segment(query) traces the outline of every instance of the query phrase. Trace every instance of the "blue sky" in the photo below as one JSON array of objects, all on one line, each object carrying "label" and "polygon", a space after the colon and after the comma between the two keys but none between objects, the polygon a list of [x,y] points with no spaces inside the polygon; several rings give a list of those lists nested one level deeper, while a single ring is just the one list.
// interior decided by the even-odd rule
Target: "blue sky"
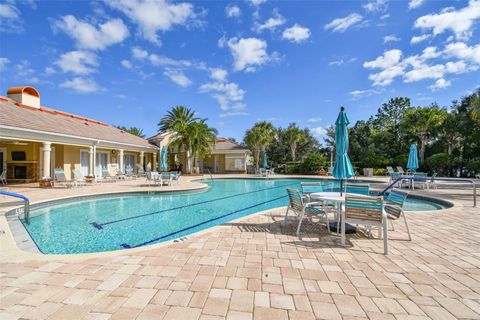
[{"label": "blue sky", "polygon": [[309,127],[320,138],[325,128],[335,121],[340,105],[345,106],[352,122],[359,119],[368,119],[385,100],[397,96],[409,96],[414,105],[427,105],[436,101],[443,107],[480,86],[480,1],[391,1],[383,0],[361,1],[212,1],[172,2],[160,0],[109,0],[105,2],[71,1],[15,1],[0,2],[0,82],[2,95],[12,85],[33,85],[40,91],[43,105],[93,118],[112,124],[141,127],[149,135],[156,133],[158,121],[171,106],[184,105],[195,110],[200,117],[207,117],[211,126],[216,127],[221,136],[242,139],[245,130],[258,120],[267,120],[284,127],[293,120],[303,127]]}]

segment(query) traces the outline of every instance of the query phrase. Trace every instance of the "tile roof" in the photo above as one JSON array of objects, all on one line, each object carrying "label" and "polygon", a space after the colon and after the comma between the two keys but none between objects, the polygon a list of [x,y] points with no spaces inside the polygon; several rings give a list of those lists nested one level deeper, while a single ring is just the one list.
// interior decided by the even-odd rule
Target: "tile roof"
[{"label": "tile roof", "polygon": [[215,142],[214,151],[227,151],[225,150],[234,151],[236,150],[241,151],[248,151],[248,149],[242,146],[227,139],[223,138],[217,138]]},{"label": "tile roof", "polygon": [[43,131],[51,133],[57,133],[86,138],[90,138],[127,144],[150,148],[154,146],[146,140],[99,121],[44,107],[38,108],[23,105],[7,97],[0,96],[0,125]]}]

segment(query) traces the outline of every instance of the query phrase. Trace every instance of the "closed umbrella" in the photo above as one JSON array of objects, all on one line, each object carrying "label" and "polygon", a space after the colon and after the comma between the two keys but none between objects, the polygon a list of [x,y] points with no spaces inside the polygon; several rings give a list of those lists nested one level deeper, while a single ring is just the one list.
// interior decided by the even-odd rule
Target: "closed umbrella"
[{"label": "closed umbrella", "polygon": [[263,159],[263,167],[266,169],[268,166],[268,157],[265,151],[264,150]]},{"label": "closed umbrella", "polygon": [[[342,196],[343,188],[343,180],[350,178],[354,176],[354,171],[348,156],[349,139],[348,136],[348,127],[349,121],[344,107],[342,107],[335,123],[335,148],[336,150],[335,163],[332,174],[335,178],[340,180],[340,193]],[[346,227],[346,233],[351,233],[356,231],[355,227],[347,224]],[[329,228],[335,230],[340,227],[335,223],[331,223]]]},{"label": "closed umbrella", "polygon": [[162,171],[166,171],[167,167],[167,153],[165,147],[166,146],[163,146],[161,152],[161,169]]},{"label": "closed umbrella", "polygon": [[419,167],[418,155],[417,148],[416,144],[411,144],[410,149],[409,156],[407,164],[407,169],[412,170],[410,171],[415,172]]}]

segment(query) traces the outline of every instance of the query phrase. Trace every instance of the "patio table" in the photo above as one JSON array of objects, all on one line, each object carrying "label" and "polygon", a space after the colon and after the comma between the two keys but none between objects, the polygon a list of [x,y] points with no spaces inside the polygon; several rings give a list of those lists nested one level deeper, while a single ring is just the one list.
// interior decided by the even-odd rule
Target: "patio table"
[{"label": "patio table", "polygon": [[[340,219],[342,215],[342,207],[345,202],[345,192],[342,193],[338,192],[316,192],[310,194],[310,198],[314,200],[327,201],[335,203],[335,206],[337,210],[335,218],[336,222],[331,222],[329,225],[331,230],[335,230],[338,234],[340,230]],[[356,228],[350,224],[346,224],[346,228],[345,233],[356,233]]]}]

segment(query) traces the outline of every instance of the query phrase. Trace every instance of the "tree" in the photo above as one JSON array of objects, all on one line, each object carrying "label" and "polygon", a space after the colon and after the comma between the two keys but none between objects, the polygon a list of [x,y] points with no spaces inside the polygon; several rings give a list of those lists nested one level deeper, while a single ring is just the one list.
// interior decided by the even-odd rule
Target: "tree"
[{"label": "tree", "polygon": [[440,126],[447,116],[447,111],[438,107],[437,105],[433,105],[425,108],[411,108],[406,110],[404,117],[402,120],[402,126],[406,131],[411,133],[419,138],[420,144],[420,163],[423,164],[425,157],[425,150],[431,133],[435,131]]},{"label": "tree", "polygon": [[120,126],[115,125],[113,126],[123,131],[142,138],[145,138],[146,136],[143,131],[144,130],[136,127],[132,127]]},{"label": "tree", "polygon": [[254,123],[254,125],[246,133],[244,139],[245,144],[251,149],[254,154],[255,162],[257,170],[259,165],[260,152],[266,152],[266,147],[272,142],[274,141],[275,135],[275,130],[272,124],[265,121]]},{"label": "tree", "polygon": [[451,156],[455,146],[458,142],[461,137],[460,130],[462,123],[460,119],[456,113],[452,112],[447,115],[441,127],[442,134],[447,144],[447,152],[449,156]]},{"label": "tree", "polygon": [[471,101],[470,99],[472,109],[471,112],[471,116],[472,118],[475,122],[480,124],[480,92],[479,92],[472,94]]},{"label": "tree", "polygon": [[191,123],[188,127],[188,131],[191,138],[191,147],[193,159],[193,163],[195,163],[198,157],[202,157],[210,153],[213,147],[214,142],[217,134],[217,130],[208,126],[206,123],[206,119],[202,119],[198,121]]},{"label": "tree", "polygon": [[296,161],[296,153],[298,145],[307,142],[307,137],[304,131],[297,127],[296,123],[291,123],[288,127],[283,133],[283,137],[290,148],[291,155],[292,159],[292,161]]}]

